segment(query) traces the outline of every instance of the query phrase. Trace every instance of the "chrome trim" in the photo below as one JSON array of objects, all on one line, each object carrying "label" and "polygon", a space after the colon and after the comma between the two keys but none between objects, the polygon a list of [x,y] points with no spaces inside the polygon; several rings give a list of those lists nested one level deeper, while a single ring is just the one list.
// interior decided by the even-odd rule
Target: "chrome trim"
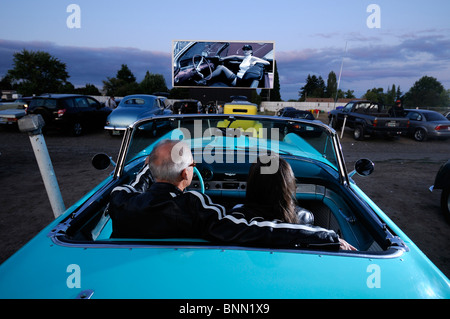
[{"label": "chrome trim", "polygon": [[340,250],[336,251],[319,250],[319,245],[309,248],[266,248],[247,246],[239,246],[233,245],[227,246],[223,244],[203,244],[196,245],[192,241],[182,245],[178,243],[174,244],[167,242],[163,244],[153,243],[143,243],[143,241],[151,241],[151,239],[143,240],[117,239],[113,241],[100,241],[89,244],[81,242],[73,242],[60,240],[60,236],[52,236],[51,239],[54,244],[64,247],[71,248],[96,249],[98,248],[125,249],[129,250],[138,248],[141,249],[169,249],[176,250],[187,249],[218,250],[223,251],[227,250],[248,251],[256,251],[274,253],[312,254],[320,257],[324,255],[331,256],[343,256],[359,258],[380,259],[388,259],[399,258],[404,254],[405,250],[400,247],[394,246],[389,247],[388,250],[377,252]]},{"label": "chrome trim", "polygon": [[206,119],[210,118],[227,119],[232,122],[237,119],[270,120],[295,122],[315,125],[324,129],[330,135],[335,152],[340,177],[342,185],[349,185],[349,179],[346,168],[341,146],[337,134],[335,130],[322,122],[315,120],[309,120],[289,118],[285,118],[276,116],[262,115],[228,114],[171,114],[169,115],[159,115],[140,119],[129,125],[126,130],[121,147],[114,176],[116,178],[120,177],[123,171],[126,157],[134,129],[141,124],[145,122],[149,122],[156,119],[160,120],[161,119],[173,120],[180,119]]}]

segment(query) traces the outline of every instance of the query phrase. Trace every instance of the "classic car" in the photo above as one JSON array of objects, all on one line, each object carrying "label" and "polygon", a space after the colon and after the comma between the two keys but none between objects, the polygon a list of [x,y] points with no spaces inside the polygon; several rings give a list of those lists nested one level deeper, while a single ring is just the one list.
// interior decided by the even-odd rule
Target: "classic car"
[{"label": "classic car", "polygon": [[435,111],[422,109],[406,109],[406,115],[410,121],[410,128],[409,126],[408,134],[413,137],[417,141],[424,141],[430,138],[444,138],[442,139],[450,138],[450,121],[443,116],[442,114]]},{"label": "classic car", "polygon": [[[0,298],[158,298],[193,299],[200,298],[217,299],[262,298],[266,299],[307,298],[450,298],[450,281],[364,192],[356,184],[352,177],[356,173],[367,176],[373,169],[373,164],[367,159],[357,160],[354,171],[348,173],[339,140],[335,131],[324,124],[298,119],[289,120],[323,131],[319,136],[300,136],[294,133],[283,134],[274,126],[288,119],[274,116],[228,114],[188,114],[160,116],[142,119],[127,127],[114,170],[106,179],[76,203],[0,266]],[[134,182],[154,144],[165,139],[182,140],[190,145],[196,165],[194,169],[197,175],[189,187],[190,192],[205,192],[211,201],[229,208],[244,201],[249,167],[259,155],[278,154],[290,164],[297,180],[296,197],[302,206],[314,213],[315,225],[334,230],[342,238],[355,247],[357,251],[302,247],[283,247],[266,244],[238,245],[198,238],[118,238],[112,236],[113,223],[108,213],[110,193],[115,187]],[[254,134],[255,127],[217,127],[225,121],[229,123],[260,123],[259,134]],[[109,164],[110,158],[104,154],[95,157],[95,164]],[[155,137],[153,129],[159,122],[170,122],[170,126],[158,131]],[[259,227],[273,227],[274,221],[260,222]],[[241,223],[259,223],[242,218],[235,221]]]},{"label": "classic car", "polygon": [[434,184],[430,187],[430,191],[437,189],[442,189],[441,198],[441,210],[446,220],[450,223],[450,159],[444,164],[442,165],[436,175]]},{"label": "classic car", "polygon": [[[158,96],[140,94],[142,95],[129,95],[124,97],[119,104],[111,113],[106,120],[106,124],[104,128],[106,130],[112,135],[121,135],[127,128],[131,124],[139,119],[151,116],[163,115],[172,113],[171,109],[168,109],[164,102],[166,98]],[[160,128],[159,127],[155,127],[154,131]]]},{"label": "classic car", "polygon": [[[243,48],[246,43],[238,42],[207,42],[179,41],[174,45],[173,66],[173,87],[194,87],[198,86],[217,87],[229,87],[230,85],[220,78],[214,79],[207,83],[201,83],[200,80],[210,80],[212,74],[218,65],[223,65],[236,75],[243,58]],[[273,88],[273,53],[274,47],[273,43],[251,43],[253,55],[268,62],[266,66],[261,63],[257,63],[252,71],[248,73],[248,77],[243,76],[243,80],[239,87],[266,88]]]}]

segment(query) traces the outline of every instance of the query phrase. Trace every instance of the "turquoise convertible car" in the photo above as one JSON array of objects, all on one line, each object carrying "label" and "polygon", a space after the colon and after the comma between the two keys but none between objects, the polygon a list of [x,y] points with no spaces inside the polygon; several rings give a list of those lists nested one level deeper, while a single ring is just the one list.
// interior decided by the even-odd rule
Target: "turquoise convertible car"
[{"label": "turquoise convertible car", "polygon": [[[353,173],[368,175],[373,167],[369,160],[359,160],[353,172],[347,171],[339,140],[335,131],[326,125],[306,120],[254,115],[214,115],[170,115],[139,120],[127,128],[114,169],[110,176],[49,225],[20,250],[0,266],[0,298],[213,298],[229,299],[250,298],[254,299],[303,298],[450,298],[450,281],[359,187],[352,180]],[[205,193],[215,202],[229,209],[244,201],[248,171],[251,163],[260,155],[276,153],[291,164],[297,180],[296,196],[301,206],[313,212],[316,225],[333,230],[359,250],[355,251],[331,251],[318,249],[260,246],[241,246],[207,241],[201,238],[112,238],[112,221],[108,213],[109,196],[114,187],[133,181],[156,142],[163,139],[182,139],[190,145],[196,164],[196,176],[190,186],[191,190]],[[159,122],[170,123],[155,136],[153,128]],[[304,128],[295,132],[284,133],[283,127],[294,125]],[[94,159],[97,164],[110,162],[108,157],[101,155]]]}]

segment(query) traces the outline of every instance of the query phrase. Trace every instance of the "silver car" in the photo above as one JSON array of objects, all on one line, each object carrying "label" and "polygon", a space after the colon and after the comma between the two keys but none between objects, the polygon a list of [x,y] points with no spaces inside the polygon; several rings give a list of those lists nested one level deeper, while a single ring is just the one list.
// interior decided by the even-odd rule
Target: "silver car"
[{"label": "silver car", "polygon": [[429,138],[450,138],[450,121],[441,114],[435,111],[430,110],[418,109],[406,109],[407,114],[406,115],[410,120],[410,125],[408,133],[417,141],[423,141]]},{"label": "silver car", "polygon": [[146,95],[143,94],[139,95],[129,95],[123,98],[115,110],[114,109],[108,117],[104,128],[112,135],[119,135],[124,132],[126,128],[138,120],[147,117],[172,114],[171,110],[167,108],[164,101],[167,98],[151,95]]}]

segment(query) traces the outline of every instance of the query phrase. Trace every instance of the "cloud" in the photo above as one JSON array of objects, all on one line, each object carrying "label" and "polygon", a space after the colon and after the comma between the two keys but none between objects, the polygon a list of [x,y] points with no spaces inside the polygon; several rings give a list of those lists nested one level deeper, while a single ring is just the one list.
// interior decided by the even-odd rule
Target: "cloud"
[{"label": "cloud", "polygon": [[[344,62],[340,89],[346,90],[353,89],[358,97],[373,87],[387,88],[393,84],[400,85],[404,91],[409,90],[413,83],[425,75],[434,76],[448,89],[450,85],[450,38],[446,35],[434,33],[432,29],[425,32],[412,35],[403,35],[395,40],[383,43],[374,38],[369,38],[358,37],[358,43],[349,42],[349,48],[345,56],[342,48],[331,47],[318,49],[309,49],[293,51],[277,52],[276,57],[283,98],[298,98],[298,91],[303,86],[308,74],[320,75],[326,81],[330,71],[334,71],[338,77],[343,57]],[[355,34],[349,34],[352,36],[356,38]],[[294,87],[295,82],[298,86]]]},{"label": "cloud", "polygon": [[4,76],[8,70],[13,67],[13,54],[24,49],[35,51],[39,50],[47,52],[67,65],[67,70],[70,76],[69,81],[76,86],[83,86],[87,83],[94,84],[100,88],[104,87],[102,81],[107,79],[107,77],[114,77],[122,64],[126,64],[136,77],[139,82],[144,78],[146,71],[159,74],[163,74],[168,85],[171,83],[171,54],[166,52],[159,52],[142,50],[135,48],[118,47],[100,48],[79,47],[71,46],[60,46],[50,42],[28,42],[0,40],[0,76]]},{"label": "cloud", "polygon": [[[393,84],[400,85],[405,92],[424,75],[432,76],[438,79],[446,88],[450,88],[450,39],[447,32],[436,30],[427,30],[413,34],[389,35],[389,41],[382,42],[377,38],[364,36],[354,33],[348,34],[346,38],[355,40],[348,42],[348,49],[345,55],[343,47],[332,46],[321,48],[309,48],[301,50],[279,51],[275,53],[280,81],[282,99],[298,99],[298,92],[305,83],[308,74],[321,75],[326,82],[329,71],[334,71],[338,77],[343,57],[344,63],[340,88],[344,90],[354,90],[357,98],[373,87],[387,88]],[[136,77],[138,81],[142,80],[147,70],[152,73],[163,74],[169,87],[171,87],[171,53],[145,50],[127,47],[92,48],[88,47],[60,46],[51,42],[29,42],[0,40],[0,78],[13,66],[13,53],[23,49],[46,51],[66,64],[70,76],[69,81],[78,87],[90,83],[102,88],[107,77],[114,77],[122,64],[126,64]],[[317,34],[322,37],[332,37],[334,34]]]}]

